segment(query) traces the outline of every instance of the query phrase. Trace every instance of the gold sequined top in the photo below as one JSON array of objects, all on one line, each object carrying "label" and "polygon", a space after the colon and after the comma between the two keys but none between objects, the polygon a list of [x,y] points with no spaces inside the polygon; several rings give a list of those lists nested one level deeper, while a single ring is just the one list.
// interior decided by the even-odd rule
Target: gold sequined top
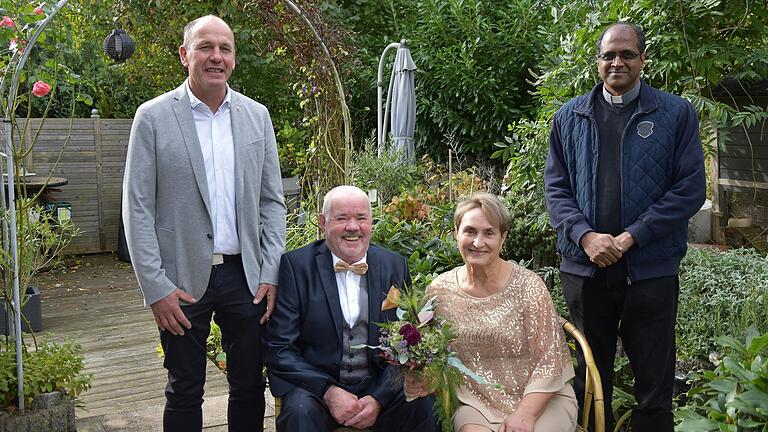
[{"label": "gold sequined top", "polygon": [[438,312],[452,323],[456,338],[452,348],[466,366],[491,383],[503,384],[504,392],[465,377],[465,382],[458,390],[459,401],[478,409],[489,421],[498,423],[514,411],[524,395],[531,392],[550,392],[573,396],[567,381],[574,377],[574,371],[560,322],[544,282],[537,274],[513,263],[514,267],[510,280],[505,287],[493,295],[482,298],[473,297],[459,288],[457,268],[438,276],[429,287],[429,293],[438,296]]}]

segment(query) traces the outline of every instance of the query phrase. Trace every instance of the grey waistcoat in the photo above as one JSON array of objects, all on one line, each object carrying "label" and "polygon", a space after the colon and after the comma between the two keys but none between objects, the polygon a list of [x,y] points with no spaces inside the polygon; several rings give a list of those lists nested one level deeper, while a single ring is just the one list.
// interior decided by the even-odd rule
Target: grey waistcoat
[{"label": "grey waistcoat", "polygon": [[340,380],[342,384],[357,384],[365,378],[369,376],[367,350],[363,349],[352,349],[351,346],[367,343],[368,323],[368,307],[367,276],[361,277],[359,298],[360,312],[358,320],[351,329],[345,320],[342,320],[343,324],[342,332],[343,352],[341,363]]}]

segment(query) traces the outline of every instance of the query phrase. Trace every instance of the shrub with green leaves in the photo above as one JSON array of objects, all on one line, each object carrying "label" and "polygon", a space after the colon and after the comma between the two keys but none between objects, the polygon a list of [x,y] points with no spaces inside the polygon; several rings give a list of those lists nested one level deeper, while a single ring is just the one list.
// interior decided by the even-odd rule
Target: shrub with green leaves
[{"label": "shrub with green leaves", "polygon": [[391,151],[385,148],[380,157],[374,139],[368,139],[363,149],[353,154],[352,159],[352,177],[354,185],[365,191],[376,189],[381,202],[386,203],[401,192],[415,185],[416,181],[416,165],[406,160],[401,151]]},{"label": "shrub with green leaves", "polygon": [[[23,353],[23,359],[25,398],[24,403],[25,407],[29,407],[34,397],[38,395],[55,391],[60,391],[68,397],[75,398],[91,387],[92,376],[88,374],[83,374],[84,360],[81,346],[72,341],[68,340],[61,343],[44,341],[35,348],[24,348]],[[16,345],[3,338],[0,342],[0,411],[6,410],[13,411],[18,405],[18,398],[16,358]]]},{"label": "shrub with green leaves", "polygon": [[286,241],[285,250],[290,251],[300,248],[318,239],[321,234],[318,218],[320,210],[314,207],[315,202],[307,200],[303,200],[298,208],[287,215],[286,226]]},{"label": "shrub with green leaves", "polygon": [[719,336],[736,336],[752,324],[761,332],[768,331],[768,296],[766,292],[768,285],[768,258],[750,249],[738,249],[725,252],[689,248],[688,254],[681,263],[680,280],[680,296],[676,330],[678,359],[681,367],[689,370],[707,365],[709,354],[718,350],[713,340]]},{"label": "shrub with green leaves", "polygon": [[489,2],[478,0],[451,1],[437,0],[421,0],[413,2],[399,2],[405,15],[401,29],[409,39],[418,69],[416,73],[417,99],[417,145],[435,156],[441,149],[439,144],[446,134],[451,134],[462,151],[483,158],[490,152],[495,142],[501,140],[507,124],[530,115],[535,105],[529,71],[536,66],[544,47],[540,35],[541,28],[549,24],[550,18],[542,12],[537,0],[512,0],[500,2]]},{"label": "shrub with green leaves", "polygon": [[372,242],[394,251],[408,258],[411,275],[435,275],[449,270],[461,264],[462,260],[453,237],[452,221],[447,221],[446,212],[452,212],[452,205],[447,204],[440,206],[433,206],[428,220],[399,220],[389,212],[383,213],[374,227],[372,234]]},{"label": "shrub with green leaves", "polygon": [[682,422],[675,429],[682,432],[731,431],[735,432],[764,431],[768,430],[768,332],[760,334],[754,325],[746,331],[745,343],[731,336],[717,337],[717,343],[728,353],[714,371],[706,371],[692,374],[692,378],[697,385],[688,392],[688,404],[675,412],[676,418]]},{"label": "shrub with green leaves", "polygon": [[556,233],[549,223],[549,218],[542,201],[543,183],[534,186],[527,191],[519,189],[510,192],[504,197],[504,201],[510,212],[511,219],[510,230],[504,245],[503,255],[509,259],[520,260],[531,260],[531,266],[535,269],[548,266],[555,266],[559,263],[556,247]]}]

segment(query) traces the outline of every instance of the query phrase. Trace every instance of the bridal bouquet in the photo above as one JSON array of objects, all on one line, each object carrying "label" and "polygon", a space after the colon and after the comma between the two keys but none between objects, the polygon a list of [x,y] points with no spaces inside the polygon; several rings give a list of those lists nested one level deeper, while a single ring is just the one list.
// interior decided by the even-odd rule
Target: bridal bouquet
[{"label": "bridal bouquet", "polygon": [[[435,314],[436,297],[427,298],[424,291],[414,288],[401,291],[393,286],[382,304],[382,310],[397,308],[396,313],[398,320],[376,324],[382,329],[378,346],[359,345],[354,348],[366,347],[380,350],[380,355],[389,363],[400,367],[404,373],[415,373],[435,392],[436,410],[444,431],[452,431],[451,419],[457,405],[456,388],[463,382],[463,374],[482,384],[491,384],[467,368],[450,349],[450,344],[454,338],[450,323]],[[493,385],[498,389],[502,389],[501,385]]]}]

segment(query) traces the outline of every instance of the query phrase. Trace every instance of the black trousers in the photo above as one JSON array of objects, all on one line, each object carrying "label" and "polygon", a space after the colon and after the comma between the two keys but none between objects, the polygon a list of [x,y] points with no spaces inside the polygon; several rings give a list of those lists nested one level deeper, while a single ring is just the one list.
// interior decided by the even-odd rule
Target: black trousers
[{"label": "black trousers", "polygon": [[[672,401],[675,364],[675,327],[679,290],[678,276],[664,277],[633,282],[629,286],[625,273],[613,271],[609,268],[598,270],[594,278],[590,278],[561,273],[561,283],[572,321],[585,335],[591,347],[601,377],[606,405],[606,430],[612,431],[615,420],[611,413],[611,403],[613,391],[613,369],[616,351],[617,337],[620,337],[635,377],[635,395],[638,404],[630,418],[633,432],[673,432]],[[583,407],[585,363],[580,351],[577,356],[578,363],[574,387],[581,406]]]},{"label": "black trousers", "polygon": [[161,343],[165,354],[164,366],[168,371],[168,382],[165,393],[166,399],[163,422],[164,432],[193,432],[202,430],[202,408],[206,367],[206,341],[209,335],[211,316],[222,331],[222,346],[227,355],[227,377],[229,385],[228,422],[230,432],[251,431],[262,431],[265,406],[264,396],[265,382],[262,371],[261,339],[263,328],[258,322],[265,311],[266,300],[257,305],[252,304],[253,296],[248,287],[241,260],[239,256],[227,257],[224,263],[213,267],[208,287],[203,297],[196,304],[182,306],[183,311],[192,326],[183,336],[175,336],[165,331],[160,332]]},{"label": "black trousers", "polygon": [[[340,426],[331,416],[323,400],[307,390],[298,387],[282,397],[281,413],[276,420],[277,432],[329,432]],[[420,398],[407,403],[401,390],[391,403],[382,407],[376,422],[370,429],[374,431],[387,432],[401,431],[406,432],[436,432],[440,430],[437,419],[434,413],[434,397]],[[362,393],[353,388],[347,390],[361,397]]]}]

